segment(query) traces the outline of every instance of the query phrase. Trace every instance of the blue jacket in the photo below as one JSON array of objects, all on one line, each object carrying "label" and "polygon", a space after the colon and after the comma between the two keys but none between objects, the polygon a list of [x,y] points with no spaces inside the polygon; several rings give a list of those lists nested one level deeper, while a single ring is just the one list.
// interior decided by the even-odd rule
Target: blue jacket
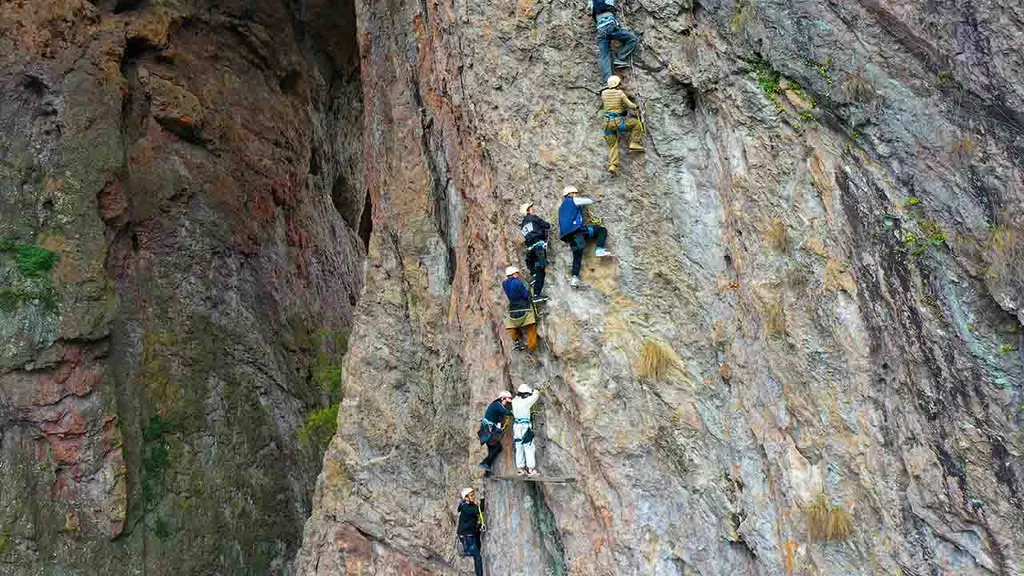
[{"label": "blue jacket", "polygon": [[496,399],[489,404],[485,412],[484,419],[496,424],[501,423],[505,417],[513,415],[510,408],[505,408],[500,401],[501,400]]},{"label": "blue jacket", "polygon": [[510,302],[516,302],[529,301],[530,297],[529,290],[524,282],[520,278],[508,277],[503,283],[503,289]]},{"label": "blue jacket", "polygon": [[560,239],[565,240],[570,235],[579,230],[584,228],[584,221],[582,209],[575,203],[572,197],[566,196],[559,208],[559,229]]}]

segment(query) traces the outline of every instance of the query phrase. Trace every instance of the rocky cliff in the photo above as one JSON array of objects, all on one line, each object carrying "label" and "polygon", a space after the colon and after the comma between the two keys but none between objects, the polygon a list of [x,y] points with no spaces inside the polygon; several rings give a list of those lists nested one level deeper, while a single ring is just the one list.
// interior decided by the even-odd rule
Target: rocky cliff
[{"label": "rocky cliff", "polygon": [[362,164],[362,107],[351,3],[152,0],[18,0],[0,3],[0,438],[0,574],[209,574],[289,572],[307,516],[325,437],[333,432],[341,358],[360,286],[370,223]]},{"label": "rocky cliff", "polygon": [[[364,103],[366,180],[376,211],[363,294],[356,307],[336,436],[328,449],[295,569],[300,574],[468,574],[472,568],[452,551],[457,488],[477,484],[488,496],[487,573],[496,575],[863,574],[1015,574],[1024,571],[1022,388],[1024,125],[1023,9],[1017,1],[629,0],[623,4],[625,25],[644,32],[644,45],[624,83],[642,102],[649,131],[647,155],[630,157],[616,180],[604,173],[604,146],[596,115],[598,70],[591,22],[580,2],[361,2],[356,7]],[[534,354],[514,354],[502,329],[501,270],[522,258],[516,205],[530,199],[552,220],[562,186],[571,183],[599,201],[595,212],[610,230],[613,262],[587,256],[580,291],[567,287],[568,250],[555,242],[541,349]],[[472,433],[486,402],[523,382],[544,387],[537,416],[540,466],[547,473],[574,476],[573,485],[482,482],[474,465],[483,456]]]}]

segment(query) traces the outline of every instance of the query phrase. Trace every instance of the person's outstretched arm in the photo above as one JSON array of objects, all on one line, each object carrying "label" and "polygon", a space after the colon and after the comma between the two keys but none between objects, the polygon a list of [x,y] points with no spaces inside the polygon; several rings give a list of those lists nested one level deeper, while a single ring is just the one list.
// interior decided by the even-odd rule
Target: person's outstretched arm
[{"label": "person's outstretched arm", "polygon": [[593,204],[595,201],[592,199],[584,197],[573,197],[574,203],[578,206],[584,206]]}]

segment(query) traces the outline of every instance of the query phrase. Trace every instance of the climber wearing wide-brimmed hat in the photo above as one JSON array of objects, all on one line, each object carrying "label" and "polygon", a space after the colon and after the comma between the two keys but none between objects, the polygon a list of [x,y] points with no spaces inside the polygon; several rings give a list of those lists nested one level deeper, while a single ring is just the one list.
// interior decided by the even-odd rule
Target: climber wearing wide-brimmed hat
[{"label": "climber wearing wide-brimmed hat", "polygon": [[[622,26],[615,16],[616,9],[614,0],[589,0],[589,8],[596,27],[596,32],[603,82],[612,74],[612,67],[625,67],[629,65],[626,61],[638,44],[638,37],[634,33]],[[613,61],[612,46],[613,41],[619,42],[621,46],[614,56]]]},{"label": "climber wearing wide-brimmed hat", "polygon": [[514,266],[508,266],[505,271],[506,278],[502,284],[504,292],[509,300],[509,308],[505,323],[506,329],[512,337],[513,345],[516,350],[523,350],[523,345],[519,335],[526,334],[526,349],[532,351],[537,347],[537,340],[536,314],[534,310],[529,288],[519,277],[519,269]]},{"label": "climber wearing wide-brimmed hat", "polygon": [[622,133],[628,131],[630,136],[629,150],[639,152],[645,152],[642,144],[643,124],[639,119],[627,117],[627,110],[637,110],[638,106],[630,100],[624,91],[620,89],[621,79],[614,75],[607,78],[607,87],[601,92],[602,106],[602,120],[605,140],[608,147],[608,172],[613,175],[617,173],[620,165],[619,140]]},{"label": "climber wearing wide-brimmed hat", "polygon": [[526,264],[532,276],[533,302],[537,303],[546,301],[547,297],[543,293],[546,266],[547,262],[547,246],[548,232],[552,225],[536,215],[533,202],[526,202],[520,206],[520,212],[523,216],[521,223],[521,230],[526,248]]},{"label": "climber wearing wide-brimmed hat", "polygon": [[535,476],[539,474],[536,468],[535,455],[534,432],[532,427],[531,410],[539,397],[539,390],[532,389],[529,385],[524,384],[518,387],[516,397],[512,400],[513,424],[513,433],[515,445],[515,459],[517,474]]},{"label": "climber wearing wide-brimmed hat", "polygon": [[481,534],[483,526],[483,516],[484,502],[482,498],[477,503],[475,489],[467,487],[460,490],[461,500],[458,506],[459,519],[457,529],[457,535],[461,544],[463,556],[474,558],[475,576],[483,576],[481,544]]},{"label": "climber wearing wide-brimmed hat", "polygon": [[485,470],[485,476],[491,476],[494,461],[502,450],[501,440],[507,424],[506,420],[512,415],[511,409],[512,395],[509,391],[503,391],[487,406],[478,431],[478,438],[481,444],[487,446],[487,456],[478,466]]},{"label": "climber wearing wide-brimmed hat", "polygon": [[595,255],[599,257],[607,257],[612,255],[605,247],[607,236],[607,230],[602,226],[595,224],[588,225],[585,221],[581,207],[595,203],[592,199],[578,196],[578,189],[573,186],[566,186],[563,190],[563,200],[559,209],[559,236],[561,240],[568,244],[572,252],[572,264],[570,285],[575,288],[579,286],[579,277],[582,264],[582,257],[588,241],[594,240],[596,244]]}]

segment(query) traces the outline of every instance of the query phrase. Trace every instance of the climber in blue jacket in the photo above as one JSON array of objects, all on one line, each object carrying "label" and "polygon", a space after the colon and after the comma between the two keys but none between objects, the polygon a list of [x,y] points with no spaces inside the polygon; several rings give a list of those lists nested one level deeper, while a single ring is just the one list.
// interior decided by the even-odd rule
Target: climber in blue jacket
[{"label": "climber in blue jacket", "polygon": [[572,264],[572,276],[569,284],[574,288],[579,286],[579,276],[582,264],[583,253],[589,240],[594,240],[596,244],[595,257],[608,257],[612,255],[605,247],[607,236],[607,231],[604,227],[597,225],[589,225],[585,223],[582,206],[593,204],[594,200],[583,197],[577,197],[578,189],[573,186],[566,186],[563,190],[563,200],[559,209],[559,229],[560,239],[569,245],[573,255]]}]

